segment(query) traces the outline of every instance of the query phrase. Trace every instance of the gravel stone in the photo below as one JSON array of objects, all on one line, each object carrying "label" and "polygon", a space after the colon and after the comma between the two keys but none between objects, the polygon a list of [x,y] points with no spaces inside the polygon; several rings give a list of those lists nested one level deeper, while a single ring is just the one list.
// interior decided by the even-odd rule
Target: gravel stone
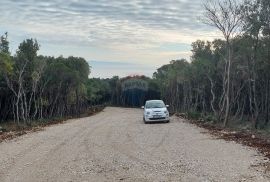
[{"label": "gravel stone", "polygon": [[254,149],[232,142],[216,139],[206,132],[206,130],[199,128],[176,117],[171,117],[171,122],[165,124],[161,123],[157,124],[144,124],[142,120],[142,115],[143,111],[139,109],[118,108],[108,107],[102,112],[91,117],[70,120],[65,123],[52,126],[45,128],[45,130],[27,134],[18,138],[0,144],[0,182],[15,182],[64,181],[90,181],[97,182],[102,181],[109,182],[113,181],[138,182],[165,182],[170,181],[197,182],[237,182],[241,181],[250,182],[256,181],[261,182],[270,181],[261,164],[265,162],[265,158]]}]

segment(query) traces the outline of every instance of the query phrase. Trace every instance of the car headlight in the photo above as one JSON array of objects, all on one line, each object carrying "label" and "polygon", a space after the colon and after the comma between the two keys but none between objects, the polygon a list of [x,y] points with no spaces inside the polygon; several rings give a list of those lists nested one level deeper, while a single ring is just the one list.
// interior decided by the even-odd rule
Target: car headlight
[{"label": "car headlight", "polygon": [[145,113],[148,115],[150,115],[150,112]]},{"label": "car headlight", "polygon": [[165,114],[168,114],[168,111],[164,111]]}]

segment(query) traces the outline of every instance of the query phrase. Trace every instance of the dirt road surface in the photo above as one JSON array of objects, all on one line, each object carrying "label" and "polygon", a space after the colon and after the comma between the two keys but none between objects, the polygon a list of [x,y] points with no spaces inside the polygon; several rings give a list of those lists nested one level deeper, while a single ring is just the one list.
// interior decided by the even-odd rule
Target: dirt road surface
[{"label": "dirt road surface", "polygon": [[235,181],[269,181],[262,167],[258,166],[265,159],[253,149],[235,143],[217,139],[207,134],[205,130],[185,122],[173,116],[170,123],[166,124],[144,124],[142,120],[142,110],[136,109],[116,108],[108,107],[103,112],[91,117],[67,121],[67,123],[48,127],[43,131],[28,134],[13,140],[5,142],[0,144],[0,181],[24,182],[55,181],[65,182],[74,181],[91,181],[95,182],[104,181],[139,181],[154,181],[158,182],[165,181],[184,181],[192,182],[201,181],[205,182],[212,181],[226,181],[230,182]]}]

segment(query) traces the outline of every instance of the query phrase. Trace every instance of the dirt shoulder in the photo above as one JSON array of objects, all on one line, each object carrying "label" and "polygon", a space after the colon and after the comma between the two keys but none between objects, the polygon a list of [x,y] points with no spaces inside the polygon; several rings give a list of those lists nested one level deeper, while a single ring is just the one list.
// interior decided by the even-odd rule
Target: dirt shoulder
[{"label": "dirt shoulder", "polygon": [[[200,127],[208,130],[208,132],[218,138],[223,139],[227,141],[234,141],[238,143],[242,144],[246,146],[252,147],[258,150],[259,151],[266,157],[270,160],[270,145],[269,134],[263,134],[259,131],[243,129],[241,131],[240,129],[236,130],[231,128],[226,128],[206,122],[204,122],[193,120],[185,120],[188,122]],[[184,118],[176,114],[177,117],[184,119]]]},{"label": "dirt shoulder", "polygon": [[[23,125],[19,126],[13,122],[7,123],[0,124],[0,143],[4,141],[13,139],[20,136],[30,133],[43,130],[46,127],[58,124],[61,124],[70,119],[75,118],[70,116],[71,117],[66,117],[57,119],[53,119],[45,121],[41,121],[33,122],[34,123],[30,126]],[[92,116],[102,111],[105,107],[106,106],[101,105],[99,106],[95,106],[91,107],[84,113],[79,116],[75,117],[78,118],[82,118]]]}]

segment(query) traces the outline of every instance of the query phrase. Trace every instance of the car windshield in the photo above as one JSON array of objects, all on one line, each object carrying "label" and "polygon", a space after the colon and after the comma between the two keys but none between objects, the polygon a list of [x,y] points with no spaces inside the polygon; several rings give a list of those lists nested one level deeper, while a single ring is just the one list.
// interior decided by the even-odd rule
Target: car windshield
[{"label": "car windshield", "polygon": [[147,101],[145,107],[148,108],[164,108],[165,106],[165,104],[161,101],[149,101],[148,103]]}]

